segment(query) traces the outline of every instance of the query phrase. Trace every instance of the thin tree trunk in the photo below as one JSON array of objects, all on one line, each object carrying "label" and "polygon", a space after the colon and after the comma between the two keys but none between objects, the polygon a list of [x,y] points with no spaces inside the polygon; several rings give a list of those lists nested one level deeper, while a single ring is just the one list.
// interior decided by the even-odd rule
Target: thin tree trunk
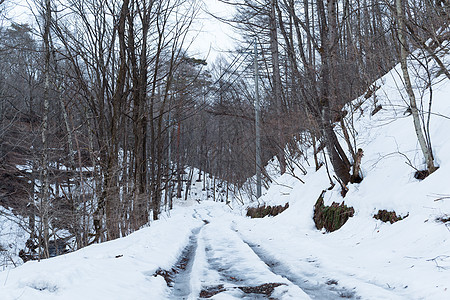
[{"label": "thin tree trunk", "polygon": [[271,56],[273,72],[273,99],[276,109],[277,114],[276,116],[277,120],[276,137],[274,137],[276,141],[275,144],[277,156],[280,166],[280,173],[283,174],[286,172],[286,164],[284,152],[284,148],[285,144],[282,132],[282,128],[281,124],[283,109],[281,78],[280,74],[279,59],[278,43],[277,28],[277,23],[276,12],[277,0],[270,0],[270,13],[269,17],[270,37],[270,42]]},{"label": "thin tree trunk", "polygon": [[40,208],[42,227],[43,257],[48,259],[49,255],[48,245],[49,241],[49,163],[48,150],[49,152],[48,141],[48,126],[49,104],[50,74],[50,59],[51,55],[50,50],[50,25],[51,11],[50,0],[46,0],[44,9],[45,19],[43,41],[44,39],[44,54],[45,58],[44,81],[44,108],[42,122],[42,131],[41,133],[43,149],[42,174],[42,195]]},{"label": "thin tree trunk", "polygon": [[398,28],[397,32],[400,45],[400,60],[401,66],[404,82],[405,88],[407,92],[410,103],[411,112],[412,114],[414,127],[418,141],[425,159],[427,167],[429,174],[433,173],[436,169],[433,159],[432,151],[429,146],[426,142],[424,134],[422,130],[420,119],[415,96],[412,86],[408,71],[407,60],[408,52],[406,48],[406,40],[404,36],[405,28],[403,9],[401,0],[396,0],[396,5]]}]

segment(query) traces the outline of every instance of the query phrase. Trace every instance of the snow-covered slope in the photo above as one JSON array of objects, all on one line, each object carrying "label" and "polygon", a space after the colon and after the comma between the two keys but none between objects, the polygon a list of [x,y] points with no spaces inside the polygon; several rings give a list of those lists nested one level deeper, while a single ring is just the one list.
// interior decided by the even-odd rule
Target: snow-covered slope
[{"label": "snow-covered slope", "polygon": [[[330,278],[347,287],[354,287],[356,293],[364,299],[450,299],[450,222],[443,223],[440,219],[450,218],[450,81],[442,76],[436,79],[432,89],[431,141],[439,169],[421,182],[414,178],[414,170],[409,163],[419,169],[425,168],[413,126],[412,117],[404,114],[407,108],[405,93],[402,89],[401,70],[399,66],[375,83],[381,88],[376,92],[378,103],[384,108],[372,117],[373,98],[366,100],[363,96],[352,103],[364,102],[354,115],[357,134],[357,146],[364,150],[362,165],[364,180],[359,184],[351,184],[344,200],[341,196],[339,184],[325,194],[325,205],[345,200],[346,205],[355,207],[355,215],[338,231],[326,234],[316,230],[313,220],[313,207],[322,190],[327,189],[330,185],[324,166],[316,173],[311,166],[306,176],[301,176],[306,185],[286,174],[277,180],[278,185],[273,185],[262,198],[265,203],[283,204],[289,201],[290,209],[276,217],[242,222],[241,234],[253,243],[264,245],[264,249],[272,256],[292,258],[290,265],[292,269],[311,274],[321,283]],[[380,208],[393,211],[402,216],[409,215],[405,219],[393,224],[382,222],[373,218]],[[429,89],[422,93],[417,89],[415,95],[424,102],[424,110],[428,111]],[[416,76],[415,87],[422,85]]]}]

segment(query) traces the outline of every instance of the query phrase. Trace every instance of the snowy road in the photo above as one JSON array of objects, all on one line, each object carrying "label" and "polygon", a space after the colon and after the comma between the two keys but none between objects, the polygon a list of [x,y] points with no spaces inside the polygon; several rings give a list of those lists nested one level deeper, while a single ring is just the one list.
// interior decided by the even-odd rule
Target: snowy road
[{"label": "snowy road", "polygon": [[194,230],[191,236],[190,241],[180,259],[185,267],[173,277],[171,299],[196,299],[201,298],[224,299],[328,299],[356,298],[354,293],[341,289],[337,289],[332,283],[320,285],[311,283],[303,276],[293,273],[282,263],[266,255],[258,246],[246,242],[235,228],[233,222],[228,218],[223,218],[213,215],[218,211],[212,211],[207,208],[197,209],[193,216],[204,221],[204,225]]},{"label": "snowy road", "polygon": [[[385,300],[404,299],[449,299],[441,296],[447,291],[429,297],[430,285],[443,286],[448,278],[445,267],[445,258],[438,262],[443,266],[437,277],[428,279],[422,276],[419,281],[414,280],[416,267],[407,265],[404,273],[386,272],[386,267],[378,262],[371,269],[363,265],[367,260],[356,257],[364,252],[374,261],[374,253],[363,248],[363,252],[356,246],[345,246],[346,240],[336,238],[336,243],[330,242],[330,235],[284,223],[282,218],[249,219],[241,216],[243,212],[234,211],[221,203],[206,201],[200,203],[190,203],[173,211],[166,218],[153,222],[151,226],[138,231],[124,238],[88,247],[69,254],[38,262],[29,262],[20,267],[0,273],[0,300],[71,300],[88,299],[129,300],[234,299],[316,299],[325,300],[340,299]],[[297,217],[299,213],[286,211],[283,216]],[[406,282],[397,274],[406,274],[413,279]],[[428,291],[421,292],[424,283],[428,285]],[[404,261],[409,262],[413,257],[408,256]],[[419,258],[414,258],[416,265]]]}]

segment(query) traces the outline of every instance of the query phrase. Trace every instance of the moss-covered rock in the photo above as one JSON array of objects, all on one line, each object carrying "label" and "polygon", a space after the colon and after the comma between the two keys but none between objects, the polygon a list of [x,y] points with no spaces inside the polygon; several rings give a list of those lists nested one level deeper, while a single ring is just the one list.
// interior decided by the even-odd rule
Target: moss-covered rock
[{"label": "moss-covered rock", "polygon": [[409,215],[403,216],[405,217],[399,216],[397,215],[395,211],[379,210],[378,213],[373,216],[373,218],[380,220],[383,222],[390,222],[391,224],[401,220],[407,217]]},{"label": "moss-covered rock", "polygon": [[332,232],[339,229],[345,224],[348,219],[354,215],[354,211],[353,207],[349,207],[344,204],[344,201],[340,204],[334,202],[329,206],[325,206],[323,197],[325,193],[323,190],[314,207],[314,221],[317,229],[321,230],[323,227],[328,232]]},{"label": "moss-covered rock", "polygon": [[274,206],[266,205],[255,207],[248,207],[246,216],[253,218],[262,218],[266,216],[275,216],[279,214],[285,210],[289,207],[289,203],[286,203],[283,207],[282,205]]}]

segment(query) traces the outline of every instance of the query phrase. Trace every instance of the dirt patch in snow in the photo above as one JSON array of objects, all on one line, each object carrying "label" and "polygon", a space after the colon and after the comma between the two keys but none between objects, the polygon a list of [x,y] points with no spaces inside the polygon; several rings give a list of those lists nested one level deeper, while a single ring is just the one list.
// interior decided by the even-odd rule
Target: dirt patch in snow
[{"label": "dirt patch in snow", "polygon": [[380,220],[383,222],[390,222],[391,224],[396,222],[402,220],[408,216],[408,214],[405,216],[403,216],[397,215],[395,211],[379,210],[378,213],[373,216],[374,219]]},{"label": "dirt patch in snow", "polygon": [[289,207],[289,203],[286,203],[283,207],[282,205],[274,206],[266,205],[255,207],[248,207],[247,212],[246,216],[253,218],[262,218],[268,216],[275,216],[281,213]]},{"label": "dirt patch in snow", "polygon": [[[257,286],[244,286],[234,287],[231,289],[239,289],[246,294],[259,294],[269,296],[271,295],[276,287],[286,284],[280,283],[267,283]],[[203,289],[200,293],[200,298],[210,298],[220,293],[227,291],[221,283],[220,285],[207,287]]]}]

